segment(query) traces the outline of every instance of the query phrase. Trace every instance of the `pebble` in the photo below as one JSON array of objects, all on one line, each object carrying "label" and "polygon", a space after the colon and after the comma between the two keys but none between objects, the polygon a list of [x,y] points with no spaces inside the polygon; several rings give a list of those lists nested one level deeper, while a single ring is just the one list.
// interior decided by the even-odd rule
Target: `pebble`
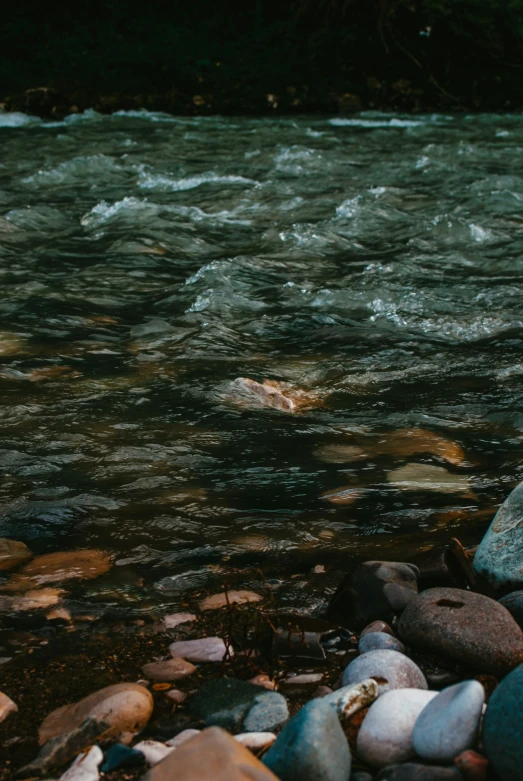
[{"label": "pebble", "polygon": [[201,730],[189,728],[184,730],[174,737],[166,741],[165,744],[174,748],[177,748],[182,745],[189,740],[198,735],[201,734]]},{"label": "pebble", "polygon": [[[171,752],[163,761],[157,764],[143,777],[142,781],[202,781],[207,778],[216,781],[279,781],[276,777],[247,749],[220,728],[211,727]],[[347,781],[348,776],[343,781]]]},{"label": "pebble", "polygon": [[484,750],[490,763],[503,781],[520,781],[523,777],[523,722],[521,716],[523,712],[523,664],[508,674],[491,695],[483,723],[482,738]]},{"label": "pebble", "polygon": [[246,732],[264,732],[276,730],[288,721],[289,714],[287,701],[282,694],[265,690],[247,682],[231,678],[222,678],[207,681],[202,685],[190,704],[191,714],[205,722],[206,726],[219,726],[233,733]]},{"label": "pebble", "polygon": [[51,583],[59,583],[73,579],[90,579],[95,578],[108,571],[111,566],[111,559],[101,550],[80,550],[76,551],[57,552],[43,555],[35,558],[27,564],[21,572],[11,577],[9,581],[1,587],[3,591],[23,591],[36,588]]},{"label": "pebble", "polygon": [[99,777],[99,773],[98,769],[103,760],[103,754],[101,749],[96,745],[91,747],[85,752],[79,755],[68,770],[60,777],[60,781],[98,781]]},{"label": "pebble", "polygon": [[253,751],[256,751],[267,748],[273,744],[276,739],[276,735],[271,732],[253,732],[249,733],[243,733],[234,736],[234,739],[247,748]]},{"label": "pebble", "polygon": [[475,745],[477,740],[481,715],[485,697],[483,686],[477,680],[468,680],[444,689],[426,706],[418,718],[414,727],[412,740],[415,751],[421,758],[440,763],[452,762],[456,756]]},{"label": "pebble", "polygon": [[440,493],[459,493],[467,496],[471,496],[469,480],[467,476],[449,473],[445,468],[427,464],[415,463],[411,463],[387,473],[387,481],[399,489],[409,491],[434,491]]},{"label": "pebble", "polygon": [[349,685],[327,694],[322,698],[322,702],[326,703],[334,707],[339,719],[342,721],[349,719],[353,714],[366,707],[377,699],[379,691],[379,685],[372,677],[359,683]]},{"label": "pebble", "polygon": [[351,765],[351,756],[349,746],[334,709],[322,699],[312,701],[305,705],[284,728],[273,745],[264,756],[263,761],[274,773],[280,781],[346,781],[350,777]]},{"label": "pebble", "polygon": [[308,684],[317,683],[323,678],[323,673],[311,673],[305,674],[291,675],[284,679],[283,683],[287,684],[302,685]]},{"label": "pebble", "polygon": [[251,591],[243,590],[236,591],[232,590],[210,596],[202,600],[199,604],[200,610],[204,611],[212,609],[218,609],[226,606],[229,604],[240,604],[263,601],[263,597],[256,593]]},{"label": "pebble", "polygon": [[189,613],[176,613],[164,616],[163,620],[164,624],[167,629],[172,629],[182,624],[197,621],[197,616]]},{"label": "pebble", "polygon": [[426,648],[433,653],[447,655],[486,672],[503,675],[523,661],[523,633],[510,614],[502,605],[482,594],[451,588],[433,588],[423,592],[409,604],[400,619],[398,628],[401,639],[409,644]]},{"label": "pebble", "polygon": [[12,569],[31,558],[33,554],[23,542],[0,537],[0,571],[6,571]]},{"label": "pebble", "polygon": [[106,751],[101,769],[102,773],[109,773],[116,769],[139,766],[145,763],[145,757],[143,753],[120,743],[114,744]]},{"label": "pebble", "polygon": [[64,593],[62,589],[54,588],[44,588],[26,591],[23,596],[0,596],[0,611],[13,612],[32,611],[47,608],[58,603]]},{"label": "pebble", "polygon": [[222,662],[227,654],[231,658],[234,654],[232,647],[227,648],[222,638],[216,637],[207,637],[202,639],[179,641],[172,643],[169,647],[171,655],[176,658],[182,657],[194,663],[217,662]]},{"label": "pebble", "polygon": [[180,704],[185,701],[187,697],[187,693],[176,689],[171,689],[165,693],[165,696],[176,704]]},{"label": "pebble", "polygon": [[142,671],[146,678],[153,681],[168,682],[182,680],[196,672],[196,667],[191,663],[180,657],[164,661],[153,662],[146,664],[142,667]]},{"label": "pebble", "polygon": [[154,765],[162,760],[173,751],[175,750],[175,747],[166,745],[160,742],[153,740],[143,740],[135,745],[133,748],[137,751],[141,752],[145,758],[145,761],[150,765]]},{"label": "pebble", "polygon": [[404,654],[405,650],[405,646],[396,638],[384,632],[374,632],[360,637],[358,644],[358,649],[361,655],[369,651],[381,649],[386,650],[394,650],[400,653]]},{"label": "pebble", "polygon": [[429,766],[416,763],[407,763],[403,764],[395,764],[385,768],[376,776],[375,781],[463,781],[463,777],[456,768]]},{"label": "pebble", "polygon": [[523,630],[523,590],[512,592],[499,599],[499,603],[509,611],[514,619]]},{"label": "pebble", "polygon": [[268,690],[276,690],[276,683],[272,680],[270,678],[267,674],[259,674],[248,681],[251,683],[262,687]]},{"label": "pebble", "polygon": [[357,750],[363,760],[373,766],[380,767],[404,761],[414,755],[412,736],[415,723],[421,712],[438,693],[412,688],[403,688],[385,692],[372,704],[363,721],[357,739]]},{"label": "pebble", "polygon": [[423,674],[417,665],[410,659],[397,651],[378,649],[361,655],[352,661],[343,672],[342,682],[344,686],[356,683],[372,678],[378,683],[380,695],[390,690],[403,688],[422,689],[427,689],[427,683]]},{"label": "pebble", "polygon": [[18,707],[14,701],[4,693],[0,692],[0,723],[4,721],[10,714],[18,711]]},{"label": "pebble", "polygon": [[46,717],[39,730],[39,738],[40,746],[55,737],[75,729],[86,719],[90,717],[100,722],[105,722],[108,726],[111,735],[116,735],[121,732],[126,731],[137,732],[146,725],[152,713],[154,703],[151,693],[142,686],[134,683],[121,683],[106,687],[89,695],[78,702],[70,705],[66,705],[53,711]]},{"label": "pebble", "polygon": [[295,411],[295,405],[292,399],[286,396],[277,388],[265,382],[263,384],[255,381],[249,378],[237,378],[230,384],[231,391],[238,390],[243,394],[247,394],[254,401],[263,406],[270,407],[283,412],[292,413]]},{"label": "pebble", "polygon": [[360,638],[368,634],[377,633],[386,633],[394,637],[394,633],[391,627],[385,622],[380,620],[376,620],[367,625],[360,633]]},{"label": "pebble", "polygon": [[521,481],[509,495],[497,512],[491,524],[481,542],[474,557],[473,566],[476,572],[482,576],[495,588],[517,588],[523,585],[523,483]]},{"label": "pebble", "polygon": [[486,781],[488,775],[489,763],[486,757],[474,750],[466,750],[454,759],[454,764],[460,771],[467,781]]}]

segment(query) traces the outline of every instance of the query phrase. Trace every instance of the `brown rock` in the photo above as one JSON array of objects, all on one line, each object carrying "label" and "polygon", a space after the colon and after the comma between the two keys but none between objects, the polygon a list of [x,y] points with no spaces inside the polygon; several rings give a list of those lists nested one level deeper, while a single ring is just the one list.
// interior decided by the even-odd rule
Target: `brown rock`
[{"label": "brown rock", "polygon": [[18,710],[18,706],[8,696],[1,692],[0,693],[0,722],[4,721],[10,713],[17,712]]},{"label": "brown rock", "polygon": [[23,542],[4,538],[0,538],[0,571],[5,571],[13,568],[26,561],[32,557],[32,553]]},{"label": "brown rock", "polygon": [[377,620],[372,622],[363,629],[360,634],[360,637],[373,633],[386,633],[394,637],[394,633],[390,626],[385,621]]},{"label": "brown rock", "polygon": [[36,557],[19,574],[15,575],[2,587],[2,591],[24,591],[51,583],[58,583],[72,579],[90,579],[95,578],[109,570],[111,566],[111,562],[107,554],[99,550],[82,550],[76,551],[57,552]]},{"label": "brown rock", "polygon": [[169,659],[170,660],[154,662],[146,664],[142,667],[142,671],[146,678],[153,681],[167,682],[180,680],[189,676],[195,672],[197,668],[191,663],[180,657]]},{"label": "brown rock", "polygon": [[503,675],[523,662],[523,632],[506,609],[497,602],[481,594],[452,588],[433,588],[423,592],[408,604],[401,616],[398,629],[401,639],[408,644],[426,648],[435,653],[446,655],[490,673]]},{"label": "brown rock", "polygon": [[123,731],[135,732],[144,727],[152,713],[154,703],[151,693],[142,686],[134,683],[122,683],[109,686],[91,694],[76,703],[64,706],[53,711],[46,717],[39,730],[39,741],[41,745],[53,738],[78,728],[81,723],[88,718],[92,718],[109,726],[109,735],[116,735]]},{"label": "brown rock", "polygon": [[199,781],[207,779],[214,781],[278,781],[275,775],[266,767],[248,750],[223,730],[217,727],[211,727],[182,745],[157,764],[144,776],[142,781]]},{"label": "brown rock", "polygon": [[453,760],[455,764],[467,781],[486,781],[488,774],[488,759],[484,756],[473,750],[466,750]]},{"label": "brown rock", "polygon": [[236,591],[232,590],[207,597],[200,602],[200,610],[205,611],[211,609],[218,609],[230,604],[238,603],[239,604],[262,601],[263,597],[253,591],[243,590]]}]

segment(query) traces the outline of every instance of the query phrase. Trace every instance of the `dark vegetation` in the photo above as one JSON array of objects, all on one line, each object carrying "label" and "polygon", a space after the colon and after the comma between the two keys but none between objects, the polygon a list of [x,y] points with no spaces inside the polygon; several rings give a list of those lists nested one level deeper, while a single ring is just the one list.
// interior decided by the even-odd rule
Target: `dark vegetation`
[{"label": "dark vegetation", "polygon": [[229,0],[213,3],[202,0],[154,0],[136,5],[124,0],[55,0],[53,4],[20,1],[4,7],[0,29],[0,94],[6,98],[4,107],[42,114],[58,114],[93,106],[103,111],[143,107],[181,113],[278,113],[367,109],[426,110],[520,110],[523,106],[523,0],[251,0],[242,4]]}]

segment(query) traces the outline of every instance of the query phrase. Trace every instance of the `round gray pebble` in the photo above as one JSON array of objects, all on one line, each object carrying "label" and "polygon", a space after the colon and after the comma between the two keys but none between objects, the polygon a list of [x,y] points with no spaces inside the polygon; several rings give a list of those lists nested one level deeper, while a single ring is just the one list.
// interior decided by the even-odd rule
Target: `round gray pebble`
[{"label": "round gray pebble", "polygon": [[405,648],[401,641],[384,632],[374,632],[360,637],[358,644],[358,649],[361,655],[373,650],[377,650],[381,649],[386,650],[393,650],[401,653],[405,653]]}]

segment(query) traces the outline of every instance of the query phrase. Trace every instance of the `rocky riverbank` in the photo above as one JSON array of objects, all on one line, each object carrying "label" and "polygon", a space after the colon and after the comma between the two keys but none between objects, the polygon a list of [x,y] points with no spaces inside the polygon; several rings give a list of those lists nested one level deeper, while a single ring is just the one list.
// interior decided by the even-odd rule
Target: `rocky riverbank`
[{"label": "rocky riverbank", "polygon": [[[86,643],[77,636],[65,641],[60,661],[52,653],[38,664],[36,655],[3,665],[0,713],[4,759],[2,779],[48,777],[72,781],[143,778],[149,781],[188,781],[205,778],[270,781],[372,781],[475,781],[520,779],[523,775],[522,727],[519,716],[523,703],[523,648],[522,505],[523,487],[521,483],[502,505],[476,552],[467,552],[454,540],[438,562],[426,566],[400,562],[368,561],[355,566],[333,596],[326,619],[275,610],[266,596],[249,590],[220,592],[199,601],[196,612],[177,613],[106,628]],[[22,567],[11,579],[29,588],[37,570],[41,579],[42,563],[27,563],[28,550],[15,541],[3,541],[2,567]],[[104,567],[102,558],[80,553],[77,564],[78,577],[92,577]],[[47,562],[48,575],[56,562]]]}]

